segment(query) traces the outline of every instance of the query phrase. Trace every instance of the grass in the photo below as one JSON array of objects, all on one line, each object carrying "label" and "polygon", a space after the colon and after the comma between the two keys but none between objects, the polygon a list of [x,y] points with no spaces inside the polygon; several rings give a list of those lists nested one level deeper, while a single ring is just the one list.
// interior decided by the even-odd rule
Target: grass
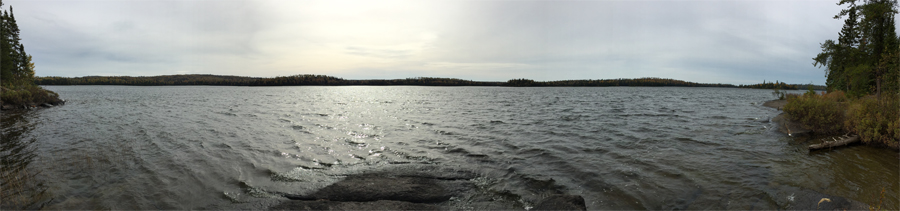
[{"label": "grass", "polygon": [[814,92],[808,92],[802,95],[790,95],[786,97],[788,101],[783,110],[791,116],[792,120],[799,122],[815,133],[829,135],[852,133],[858,134],[863,142],[870,145],[882,146],[900,150],[900,108],[900,98],[897,93],[885,93],[880,96],[871,95],[858,98],[850,98],[840,91],[823,94],[818,94]]},{"label": "grass", "polygon": [[877,198],[879,198],[878,203],[877,205],[870,205],[869,208],[870,211],[878,211],[885,210],[885,207],[883,207],[884,203],[885,195],[885,189],[883,186],[882,189],[880,193],[880,197]]}]

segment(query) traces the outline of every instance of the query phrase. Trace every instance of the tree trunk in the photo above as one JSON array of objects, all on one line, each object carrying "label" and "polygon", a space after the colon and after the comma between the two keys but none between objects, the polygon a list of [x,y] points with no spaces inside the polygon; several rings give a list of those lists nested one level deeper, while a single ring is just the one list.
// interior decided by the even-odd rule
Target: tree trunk
[{"label": "tree trunk", "polygon": [[876,81],[876,97],[880,98],[881,91],[882,77],[881,78],[882,72],[880,71],[877,72]]},{"label": "tree trunk", "polygon": [[827,141],[819,144],[809,145],[808,148],[810,150],[815,150],[835,147],[842,146],[852,143],[857,142],[860,140],[858,135],[853,135],[851,136],[845,135],[841,137],[839,138],[841,139],[834,139],[834,141]]}]

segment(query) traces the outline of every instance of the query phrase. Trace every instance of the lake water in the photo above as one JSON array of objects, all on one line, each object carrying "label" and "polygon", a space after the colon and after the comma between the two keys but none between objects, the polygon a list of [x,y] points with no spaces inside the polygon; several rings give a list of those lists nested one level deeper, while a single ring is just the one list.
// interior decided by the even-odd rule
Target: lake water
[{"label": "lake water", "polygon": [[31,185],[45,192],[30,200],[52,209],[263,209],[283,199],[270,193],[308,193],[360,170],[407,164],[427,164],[474,169],[498,192],[520,195],[523,205],[530,203],[542,194],[527,185],[536,181],[551,181],[557,191],[584,196],[588,209],[768,209],[791,208],[795,191],[810,190],[876,204],[883,189],[885,206],[898,208],[900,165],[897,152],[860,146],[810,153],[804,147],[816,138],[794,138],[778,133],[770,119],[781,112],[760,105],[773,97],[770,90],[721,88],[579,87],[522,88],[498,87],[313,87],[226,87],[208,86],[146,87],[116,86],[45,86],[69,101],[63,106],[26,112],[3,112],[3,149],[24,148],[11,154],[21,154],[34,178]]}]

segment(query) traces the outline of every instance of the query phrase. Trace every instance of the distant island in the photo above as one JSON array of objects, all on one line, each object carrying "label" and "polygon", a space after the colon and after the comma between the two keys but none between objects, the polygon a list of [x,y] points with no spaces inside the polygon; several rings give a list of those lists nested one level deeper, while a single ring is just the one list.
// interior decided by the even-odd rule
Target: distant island
[{"label": "distant island", "polygon": [[808,85],[792,85],[781,83],[765,83],[750,85],[742,85],[738,86],[730,84],[713,83],[697,83],[673,79],[657,78],[582,80],[536,81],[529,79],[512,79],[505,82],[491,81],[476,81],[453,78],[422,77],[401,79],[375,79],[357,80],[345,79],[331,76],[306,74],[268,78],[258,77],[232,76],[201,74],[182,75],[144,76],[133,77],[129,76],[96,76],[74,77],[34,77],[34,83],[38,85],[120,85],[143,86],[169,86],[192,85],[237,86],[304,86],[308,85],[329,86],[352,86],[356,85],[369,86],[395,86],[399,85],[416,86],[495,86],[518,87],[602,87],[625,86],[668,87],[729,87],[775,89],[798,89],[798,87]]}]

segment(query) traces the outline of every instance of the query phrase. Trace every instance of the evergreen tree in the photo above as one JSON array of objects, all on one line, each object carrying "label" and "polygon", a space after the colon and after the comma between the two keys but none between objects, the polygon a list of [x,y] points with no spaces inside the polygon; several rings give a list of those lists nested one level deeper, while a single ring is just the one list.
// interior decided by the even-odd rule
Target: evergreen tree
[{"label": "evergreen tree", "polygon": [[[841,0],[838,5],[848,4],[848,8],[843,10],[833,18],[837,19],[846,16],[845,24],[839,33],[838,43],[828,40],[821,44],[822,52],[815,57],[813,65],[826,67],[826,83],[829,91],[842,90],[853,96],[865,95],[874,92],[881,93],[883,81],[889,81],[888,85],[893,89],[892,80],[898,80],[894,76],[897,71],[897,57],[900,45],[895,29],[894,20],[897,4],[897,0]],[[857,1],[863,3],[858,5]]]},{"label": "evergreen tree", "polygon": [[[0,11],[0,40],[0,84],[4,87],[28,86],[33,84],[34,66],[31,60],[31,56],[26,53],[23,45],[20,41],[20,32],[14,15],[12,6],[10,6],[8,11]],[[2,2],[0,2],[0,6],[3,6]]]}]

